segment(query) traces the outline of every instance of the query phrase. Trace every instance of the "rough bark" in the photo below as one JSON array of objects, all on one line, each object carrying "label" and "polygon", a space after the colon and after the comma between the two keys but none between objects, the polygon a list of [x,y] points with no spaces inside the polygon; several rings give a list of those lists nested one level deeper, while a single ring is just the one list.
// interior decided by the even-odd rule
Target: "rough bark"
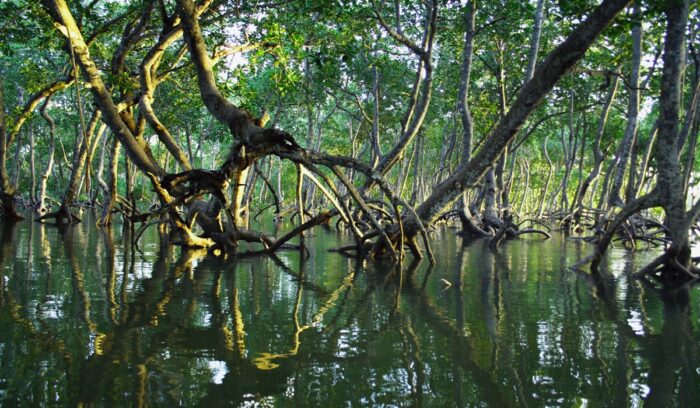
[{"label": "rough bark", "polygon": [[669,274],[674,274],[683,268],[687,269],[691,268],[691,263],[688,229],[686,222],[685,202],[683,178],[678,159],[678,142],[679,126],[681,67],[684,56],[684,49],[685,29],[688,17],[688,0],[667,2],[667,30],[664,51],[664,62],[660,101],[659,133],[657,138],[654,156],[658,171],[657,178],[657,188],[663,201],[662,205],[666,216],[665,225],[668,229],[673,245],[666,251],[678,264],[676,268],[670,268]]}]

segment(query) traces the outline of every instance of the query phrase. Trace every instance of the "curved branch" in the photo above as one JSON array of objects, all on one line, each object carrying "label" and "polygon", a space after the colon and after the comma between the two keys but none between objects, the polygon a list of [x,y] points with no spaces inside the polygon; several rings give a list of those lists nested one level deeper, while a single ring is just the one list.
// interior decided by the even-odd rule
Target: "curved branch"
[{"label": "curved branch", "polygon": [[166,173],[153,158],[145,140],[139,135],[135,133],[136,129],[125,122],[112,98],[111,92],[107,88],[102,79],[101,73],[90,56],[88,48],[65,0],[42,0],[54,20],[59,31],[69,39],[68,44],[73,49],[76,58],[90,84],[96,102],[103,113],[105,121],[121,143],[125,148],[130,158],[140,170],[161,176]]},{"label": "curved branch", "polygon": [[186,42],[196,69],[199,88],[202,99],[206,107],[215,118],[228,126],[234,137],[240,140],[247,140],[252,133],[259,133],[260,129],[254,125],[252,118],[248,112],[239,108],[227,100],[219,90],[212,69],[213,63],[206,50],[206,45],[200,29],[199,23],[192,0],[178,0],[177,6],[180,17],[182,21],[184,36]]}]

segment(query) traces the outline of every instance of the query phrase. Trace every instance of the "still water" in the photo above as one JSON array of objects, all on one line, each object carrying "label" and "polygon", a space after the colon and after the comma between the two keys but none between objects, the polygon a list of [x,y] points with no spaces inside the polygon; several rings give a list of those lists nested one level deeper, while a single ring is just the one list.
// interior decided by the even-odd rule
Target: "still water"
[{"label": "still water", "polygon": [[696,406],[700,398],[700,290],[660,293],[626,276],[654,255],[614,249],[607,259],[604,278],[597,280],[565,269],[591,249],[558,235],[549,241],[523,240],[504,243],[496,255],[482,241],[464,245],[450,228],[434,234],[432,244],[440,262],[432,269],[425,262],[403,266],[403,273],[388,263],[352,260],[327,251],[348,241],[348,237],[317,228],[305,241],[310,252],[302,259],[296,251],[281,252],[276,256],[223,261],[161,245],[156,229],[150,229],[140,239],[136,250],[129,245],[135,234],[120,224],[105,232],[93,228],[94,220],[85,214],[83,224],[64,230],[25,221],[12,228],[0,224],[0,406],[398,406]]}]

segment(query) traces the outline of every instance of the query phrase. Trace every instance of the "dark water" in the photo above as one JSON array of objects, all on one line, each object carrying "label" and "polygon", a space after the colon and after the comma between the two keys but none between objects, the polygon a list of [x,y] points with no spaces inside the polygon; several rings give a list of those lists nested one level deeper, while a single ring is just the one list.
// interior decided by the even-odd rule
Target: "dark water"
[{"label": "dark water", "polygon": [[306,240],[311,256],[302,262],[297,252],[282,252],[276,257],[221,261],[171,248],[161,249],[156,230],[148,230],[139,241],[139,251],[130,249],[131,232],[119,226],[108,232],[97,231],[88,214],[83,224],[65,231],[24,221],[12,229],[0,224],[0,406],[346,406],[696,406],[700,400],[700,290],[660,294],[625,276],[654,255],[614,250],[607,260],[606,278],[596,281],[564,269],[589,251],[589,247],[557,237],[547,242],[525,240],[505,243],[496,255],[480,241],[466,246],[448,228],[432,238],[440,263],[432,269],[425,263],[404,266],[404,275],[388,263],[350,260],[326,251],[347,238],[320,229]]}]

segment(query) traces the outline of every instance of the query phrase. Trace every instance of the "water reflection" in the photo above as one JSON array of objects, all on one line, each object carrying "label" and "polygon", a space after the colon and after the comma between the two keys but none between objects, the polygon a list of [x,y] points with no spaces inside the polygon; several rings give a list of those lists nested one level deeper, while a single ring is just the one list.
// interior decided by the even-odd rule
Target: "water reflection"
[{"label": "water reflection", "polygon": [[700,327],[697,290],[686,288],[661,293],[627,277],[626,273],[653,255],[612,252],[602,276],[581,275],[565,270],[586,248],[558,237],[549,242],[509,241],[495,254],[481,241],[464,244],[447,229],[432,243],[441,256],[435,269],[417,261],[400,269],[386,263],[348,259],[325,251],[347,238],[323,230],[305,238],[308,255],[285,251],[276,257],[218,260],[199,252],[173,248],[156,228],[146,231],[135,250],[133,225],[98,231],[86,223],[61,229],[27,222],[0,228],[0,405],[38,405],[237,406],[255,402],[272,405],[525,406],[615,405],[689,406],[700,398]]}]

